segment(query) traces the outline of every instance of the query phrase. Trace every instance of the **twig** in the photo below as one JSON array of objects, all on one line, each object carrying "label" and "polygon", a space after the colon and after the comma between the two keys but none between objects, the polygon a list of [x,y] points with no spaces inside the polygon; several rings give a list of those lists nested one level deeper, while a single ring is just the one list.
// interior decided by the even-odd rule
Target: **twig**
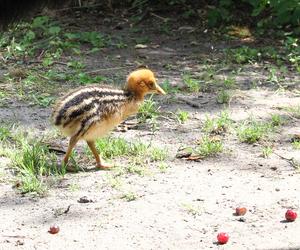
[{"label": "twig", "polygon": [[64,214],[67,214],[69,211],[72,204],[70,204],[64,212]]},{"label": "twig", "polygon": [[293,168],[298,169],[300,168],[300,164],[296,162],[294,158],[292,158],[294,157],[290,158],[282,157],[284,156],[278,154],[278,153],[275,152],[273,153],[282,159],[287,161]]},{"label": "twig", "polygon": [[163,21],[163,22],[167,22],[169,19],[170,18],[165,18],[158,15],[152,12],[151,11],[150,15],[155,17]]},{"label": "twig", "polygon": [[2,235],[3,237],[14,238],[19,238],[24,239],[25,237],[26,236],[14,235]]},{"label": "twig", "polygon": [[193,101],[186,99],[182,97],[178,97],[178,100],[182,101],[189,105],[189,106],[197,108],[201,108],[201,104],[205,104],[209,102],[207,101],[203,102],[199,104]]}]

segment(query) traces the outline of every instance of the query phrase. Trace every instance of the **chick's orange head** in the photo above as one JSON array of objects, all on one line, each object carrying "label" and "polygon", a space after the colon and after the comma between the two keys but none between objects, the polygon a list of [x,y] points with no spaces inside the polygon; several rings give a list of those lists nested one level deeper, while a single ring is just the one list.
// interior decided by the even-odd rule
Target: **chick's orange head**
[{"label": "chick's orange head", "polygon": [[133,92],[138,95],[143,96],[150,93],[155,93],[164,95],[166,94],[164,90],[157,84],[154,74],[151,70],[147,69],[139,69],[134,71],[128,76],[127,81],[127,88],[128,90]]}]

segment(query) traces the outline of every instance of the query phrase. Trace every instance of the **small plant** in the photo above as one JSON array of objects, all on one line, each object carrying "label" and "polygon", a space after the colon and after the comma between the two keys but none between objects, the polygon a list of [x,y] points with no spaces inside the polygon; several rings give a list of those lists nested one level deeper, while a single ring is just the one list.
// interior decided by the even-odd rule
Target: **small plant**
[{"label": "small plant", "polygon": [[187,203],[186,203],[182,204],[182,205],[185,211],[189,214],[190,214],[195,217],[201,215],[201,209],[200,207],[193,204]]},{"label": "small plant", "polygon": [[[124,139],[122,138],[118,138],[109,137],[105,138],[102,138],[96,141],[96,146],[99,151],[104,158],[109,159],[110,159],[117,156],[138,156],[143,155],[146,153],[148,146],[140,142],[128,142]],[[87,149],[88,154],[91,154],[89,150]]]},{"label": "small plant", "polygon": [[134,162],[130,162],[125,168],[126,172],[132,174],[136,174],[141,176],[145,176],[146,172],[147,172],[147,170],[145,166],[141,164],[137,164]]},{"label": "small plant", "polygon": [[238,48],[232,49],[228,49],[226,50],[227,56],[230,60],[236,63],[241,64],[258,61],[260,59],[261,55],[261,54],[258,49],[247,47],[249,46],[243,46]]},{"label": "small plant", "polygon": [[126,192],[128,193],[124,193],[121,197],[121,199],[123,199],[127,201],[128,202],[136,200],[138,197],[134,192]]},{"label": "small plant", "polygon": [[236,82],[235,78],[231,77],[227,77],[224,79],[223,86],[225,89],[234,89],[236,86]]},{"label": "small plant", "polygon": [[203,130],[206,133],[216,134],[220,134],[227,131],[231,125],[232,121],[229,116],[228,112],[224,111],[223,111],[218,118],[211,118],[208,116],[206,116],[206,119],[204,123]]},{"label": "small plant", "polygon": [[206,136],[205,136],[201,138],[199,146],[196,147],[195,152],[199,155],[203,157],[208,157],[213,156],[223,151],[223,143],[217,138]]},{"label": "small plant", "polygon": [[150,159],[153,161],[163,161],[167,158],[168,154],[168,151],[165,149],[158,148],[154,148],[151,150],[151,154]]},{"label": "small plant", "polygon": [[262,149],[262,155],[264,158],[268,158],[273,152],[273,151],[272,147],[268,146],[264,147]]},{"label": "small plant", "polygon": [[11,133],[9,129],[10,128],[4,127],[1,126],[0,129],[0,141],[5,141],[11,137]]},{"label": "small plant", "polygon": [[270,131],[270,125],[262,122],[254,121],[256,120],[252,120],[242,124],[238,129],[237,133],[238,133],[239,140],[242,142],[250,143],[250,144],[254,143],[267,136]]},{"label": "small plant", "polygon": [[189,119],[189,113],[187,111],[177,110],[176,117],[179,123],[183,124],[184,123]]},{"label": "small plant", "polygon": [[292,144],[293,148],[299,150],[300,148],[300,141],[299,140],[296,140],[292,141]]},{"label": "small plant", "polygon": [[300,119],[300,105],[296,106],[292,106],[283,108],[288,112],[294,117],[298,119]]},{"label": "small plant", "polygon": [[162,87],[166,92],[166,93],[170,94],[179,92],[179,88],[177,86],[173,86],[171,85],[169,80],[167,78],[166,81],[165,79],[161,85]]},{"label": "small plant", "polygon": [[13,159],[14,164],[20,172],[21,183],[20,188],[23,193],[32,192],[42,193],[46,190],[46,185],[44,185],[44,177],[51,176],[55,176],[64,175],[66,171],[64,168],[59,169],[56,164],[56,156],[50,153],[47,147],[37,142],[36,142],[31,145],[27,143],[23,143],[22,147],[20,151],[14,154]]},{"label": "small plant", "polygon": [[158,165],[158,168],[161,173],[165,173],[169,167],[169,165],[168,164],[164,162],[160,162]]},{"label": "small plant", "polygon": [[186,74],[184,75],[183,76],[183,81],[184,83],[187,87],[190,92],[199,92],[201,88],[200,86],[200,82],[197,80],[191,77],[190,75]]},{"label": "small plant", "polygon": [[159,107],[157,107],[156,103],[153,101],[152,96],[150,98],[144,101],[140,108],[137,116],[139,121],[139,122],[143,123],[147,121],[148,119],[153,121],[157,121],[156,120],[159,115]]},{"label": "small plant", "polygon": [[217,103],[222,104],[228,104],[230,102],[231,98],[231,93],[228,91],[223,89],[219,91],[217,95]]},{"label": "small plant", "polygon": [[282,116],[281,116],[277,114],[273,114],[271,117],[271,126],[276,127],[277,127],[281,126],[284,122]]}]

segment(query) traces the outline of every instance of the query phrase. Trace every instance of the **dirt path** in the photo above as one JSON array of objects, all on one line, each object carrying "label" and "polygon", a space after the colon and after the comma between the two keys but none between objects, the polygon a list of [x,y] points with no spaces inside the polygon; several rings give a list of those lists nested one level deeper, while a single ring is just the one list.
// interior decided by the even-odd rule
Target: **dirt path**
[{"label": "dirt path", "polygon": [[[0,222],[0,249],[240,249],[300,249],[300,222],[286,223],[283,218],[287,207],[300,211],[300,190],[299,173],[288,161],[279,157],[279,155],[300,161],[299,151],[293,149],[290,142],[292,135],[300,132],[300,126],[298,118],[288,119],[287,113],[282,107],[299,105],[300,99],[293,88],[282,92],[267,83],[263,64],[247,66],[235,76],[237,88],[230,104],[225,106],[217,103],[215,88],[195,94],[180,92],[155,100],[161,107],[161,113],[175,112],[179,109],[189,112],[191,118],[183,125],[170,118],[159,117],[159,130],[152,133],[147,125],[130,130],[126,133],[114,132],[114,136],[120,136],[132,140],[139,137],[143,142],[151,142],[155,145],[164,145],[168,150],[168,158],[165,162],[168,167],[163,172],[149,163],[150,173],[143,176],[131,174],[123,176],[121,189],[112,186],[110,172],[98,171],[69,174],[49,191],[46,197],[40,198],[29,195],[21,196],[12,186],[12,176],[7,158],[0,158],[0,205],[1,209]],[[150,41],[148,49],[135,50],[131,35],[125,36],[128,31],[127,25],[117,34],[123,38],[128,47],[121,49],[109,49],[97,56],[88,56],[84,58],[89,70],[101,69],[125,66],[129,68],[137,61],[147,64],[155,70],[160,82],[167,79],[173,86],[183,86],[181,74],[187,71],[195,75],[206,72],[204,58],[217,56],[219,49],[231,45],[223,42],[211,43],[209,38],[203,37],[197,33],[190,35],[179,32],[178,27],[171,27],[171,31],[176,31],[173,36],[159,34],[146,23],[141,28],[149,27],[147,34]],[[240,142],[234,129],[223,135],[224,151],[219,155],[196,162],[175,158],[178,148],[187,145],[193,145],[203,134],[203,124],[207,114],[216,117],[223,110],[228,110],[230,117],[236,124],[252,116],[256,119],[265,121],[274,113],[282,115],[286,121],[280,129],[270,135],[268,142],[273,148],[273,152],[267,159],[261,156],[263,143],[246,144]],[[51,109],[32,107],[27,103],[13,102],[12,106],[1,108],[0,117],[2,121],[13,121],[23,126],[32,127],[39,133],[47,133],[51,128],[47,118]],[[103,75],[123,81],[129,70],[125,69],[102,71]],[[216,244],[216,234],[221,231],[225,231],[231,236],[228,245],[221,246]],[[232,215],[238,205],[247,207],[248,213],[242,218]],[[299,75],[289,72],[285,82],[299,84],[300,80]],[[47,231],[52,223],[60,225],[60,232],[56,235],[50,235]],[[192,107],[182,101],[177,97],[188,99],[200,104],[199,108]],[[120,198],[125,192],[134,193],[136,197],[132,201]],[[92,202],[79,204],[78,199],[85,196]],[[226,69],[218,73],[219,77],[226,76]],[[57,140],[58,144],[65,147],[66,141]],[[195,39],[198,45],[189,46]],[[106,21],[99,18],[98,25]],[[90,22],[96,21],[91,17]],[[102,32],[109,32],[103,28]],[[213,46],[217,50],[210,50]]]}]

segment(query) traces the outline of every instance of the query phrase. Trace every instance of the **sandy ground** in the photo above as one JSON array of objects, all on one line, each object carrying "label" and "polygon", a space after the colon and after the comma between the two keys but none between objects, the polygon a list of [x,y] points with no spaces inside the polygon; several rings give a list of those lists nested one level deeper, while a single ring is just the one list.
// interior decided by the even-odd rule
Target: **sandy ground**
[{"label": "sandy ground", "polygon": [[[0,158],[1,181],[0,188],[0,249],[239,249],[300,249],[300,220],[290,223],[284,221],[285,209],[292,208],[300,212],[300,176],[290,163],[275,154],[266,159],[261,157],[261,144],[250,145],[239,142],[234,131],[228,133],[224,139],[225,150],[221,155],[198,162],[176,159],[175,155],[180,146],[190,144],[200,137],[205,114],[218,115],[224,106],[216,104],[214,92],[206,92],[199,95],[183,95],[202,104],[200,108],[193,108],[186,104],[167,97],[155,99],[161,106],[161,111],[174,111],[179,108],[190,112],[192,118],[182,126],[173,121],[160,119],[160,129],[152,135],[148,127],[131,130],[125,133],[114,132],[114,135],[130,139],[138,137],[143,141],[166,146],[169,154],[167,171],[163,173],[149,165],[152,174],[144,176],[128,175],[123,179],[127,188],[138,195],[137,199],[129,202],[120,198],[122,192],[111,187],[107,181],[109,173],[105,171],[70,173],[44,197],[40,198],[29,195],[21,196],[12,186],[10,169],[6,158]],[[250,89],[249,84],[254,78],[265,79],[262,68],[255,69],[251,67],[238,77],[238,82],[241,89],[227,108],[232,119],[237,122],[247,118],[252,115],[259,119],[266,119],[273,113],[285,114],[279,107],[299,104],[300,98],[291,91],[277,92],[273,89],[263,86]],[[206,51],[209,46],[209,40],[198,47],[188,49],[183,45],[191,42],[183,39],[181,47],[176,40],[169,39],[169,44],[160,36],[160,48],[146,50],[146,61],[156,70],[159,80],[169,79],[172,84],[179,84],[180,73],[185,66],[197,72],[195,52]],[[1,108],[0,116],[2,120],[14,120],[20,124],[33,127],[42,133],[50,128],[48,120],[50,109],[37,108],[24,103],[14,102],[9,108]],[[300,131],[299,119],[292,119],[273,135],[272,141],[274,152],[285,157],[300,160],[299,151],[293,150],[290,142],[291,136]],[[140,53],[130,46],[123,51],[108,51],[112,58],[118,56],[118,66],[127,61],[132,62],[135,58],[140,58]],[[222,246],[216,243],[217,232],[226,231],[230,237],[228,244]],[[103,67],[112,66],[117,62],[108,58],[92,59]],[[233,215],[236,206],[245,206],[248,210],[247,214],[241,218]],[[54,223],[60,226],[60,232],[54,236],[48,233],[49,226]],[[161,66],[171,61],[179,71],[167,71]],[[79,204],[78,200],[84,195],[92,202]],[[291,75],[292,82],[299,83],[299,76]],[[66,140],[58,142],[62,147],[66,147]],[[181,59],[186,59],[186,65],[180,65]],[[221,42],[219,48],[225,45]]]}]

